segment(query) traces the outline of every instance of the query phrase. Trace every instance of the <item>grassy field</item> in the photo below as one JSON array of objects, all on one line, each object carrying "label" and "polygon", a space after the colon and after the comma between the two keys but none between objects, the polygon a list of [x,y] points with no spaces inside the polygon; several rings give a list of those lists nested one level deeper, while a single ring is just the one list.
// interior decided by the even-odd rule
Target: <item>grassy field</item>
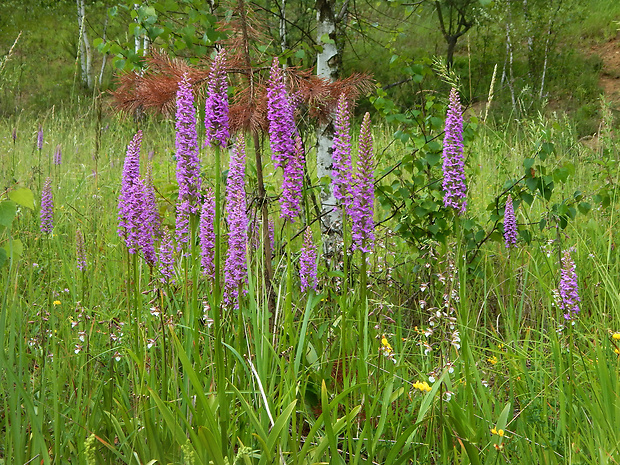
[{"label": "grassy field", "polygon": [[[0,244],[7,259],[0,271],[2,282],[0,325],[0,462],[5,463],[126,463],[130,464],[321,463],[617,463],[620,459],[620,318],[617,239],[617,139],[609,130],[590,148],[578,143],[570,120],[535,117],[508,128],[480,125],[467,147],[468,218],[478,218],[489,231],[493,225],[486,207],[504,192],[506,181],[521,176],[524,162],[546,141],[556,148],[534,168],[552,173],[570,166],[548,199],[542,195],[516,205],[520,236],[517,248],[505,249],[503,241],[483,243],[476,261],[469,263],[458,227],[446,243],[402,241],[389,220],[376,228],[377,247],[365,265],[359,252],[350,256],[346,269],[319,261],[318,292],[299,292],[298,268],[301,237],[285,240],[303,227],[297,222],[287,234],[274,201],[269,208],[275,227],[273,267],[276,299],[270,307],[260,244],[248,248],[248,291],[237,308],[223,308],[220,322],[214,322],[214,284],[200,275],[196,249],[175,254],[175,284],[161,284],[159,271],[128,251],[117,233],[117,207],[126,148],[138,127],[132,120],[106,114],[98,119],[95,105],[76,114],[62,109],[0,121],[3,187],[0,208]],[[142,172],[152,151],[153,179],[164,227],[173,229],[176,195],[173,122],[153,118],[143,123]],[[582,311],[572,320],[566,320],[553,297],[560,281],[560,254],[571,247],[576,267]],[[402,145],[391,144],[393,128],[376,123],[374,141],[380,172],[404,156]],[[577,214],[563,230],[551,206],[571,198],[578,189],[593,207],[587,214]],[[40,231],[41,191],[48,176],[52,182],[54,227],[51,235]],[[201,149],[204,185],[213,185],[218,175],[211,150]],[[280,177],[265,154],[268,190],[279,194]],[[256,194],[255,166],[247,161],[247,200]],[[86,266],[78,270],[77,235],[84,237]],[[42,149],[36,145],[39,127],[44,131]],[[57,146],[62,150],[61,164],[53,162]],[[374,216],[377,222],[390,213],[379,209]],[[306,167],[314,180],[313,161]],[[314,223],[314,241],[321,236]]]}]

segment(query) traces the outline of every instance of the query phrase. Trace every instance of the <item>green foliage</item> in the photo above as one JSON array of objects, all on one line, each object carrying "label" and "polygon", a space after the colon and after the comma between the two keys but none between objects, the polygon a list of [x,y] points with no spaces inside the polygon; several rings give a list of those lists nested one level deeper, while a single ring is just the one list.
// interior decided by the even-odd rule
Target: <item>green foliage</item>
[{"label": "green foliage", "polygon": [[[101,53],[113,55],[112,63],[115,69],[124,70],[140,69],[143,65],[142,60],[145,52],[143,45],[147,43],[167,51],[170,55],[189,58],[194,64],[208,53],[209,47],[224,37],[216,28],[216,18],[207,7],[207,2],[192,0],[181,0],[177,1],[165,0],[160,1],[144,0],[139,2],[133,1],[122,2],[108,9],[108,14],[111,20],[119,22],[121,26],[127,28],[126,39],[95,39],[94,44]],[[136,49],[136,41],[141,45]]]}]

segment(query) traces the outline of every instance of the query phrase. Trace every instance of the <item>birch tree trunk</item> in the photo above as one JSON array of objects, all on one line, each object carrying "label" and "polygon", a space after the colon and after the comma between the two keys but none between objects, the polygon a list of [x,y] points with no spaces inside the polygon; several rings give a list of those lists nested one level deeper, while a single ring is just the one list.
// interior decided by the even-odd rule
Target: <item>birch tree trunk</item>
[{"label": "birch tree trunk", "polygon": [[[333,149],[334,127],[332,119],[326,122],[317,124],[317,175],[323,186],[321,193],[321,228],[325,255],[328,259],[337,255],[341,243],[342,231],[342,212],[334,195],[333,176],[333,162],[332,155]],[[317,44],[323,48],[317,55],[317,76],[332,81],[336,79],[339,73],[340,57],[336,41],[337,37],[336,30],[335,0],[316,0],[317,18]],[[325,185],[322,181],[329,179],[329,183]]]},{"label": "birch tree trunk", "polygon": [[280,42],[281,52],[283,54],[288,50],[287,37],[286,13],[286,0],[281,0],[280,10],[281,10],[279,25]]},{"label": "birch tree trunk", "polygon": [[92,50],[86,29],[84,0],[76,0],[77,8],[79,32],[79,56],[78,58],[80,62],[82,74],[82,81],[90,90],[93,84],[92,69]]}]

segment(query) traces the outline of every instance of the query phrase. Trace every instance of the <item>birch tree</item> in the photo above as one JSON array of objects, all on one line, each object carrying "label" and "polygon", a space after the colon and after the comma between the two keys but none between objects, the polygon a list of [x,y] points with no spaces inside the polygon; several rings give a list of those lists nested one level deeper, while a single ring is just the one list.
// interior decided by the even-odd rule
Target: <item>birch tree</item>
[{"label": "birch tree", "polygon": [[93,85],[92,68],[92,50],[86,29],[85,10],[84,0],[76,0],[79,31],[79,54],[78,59],[81,66],[81,78],[83,83],[87,88],[91,89]]},{"label": "birch tree", "polygon": [[[317,175],[320,180],[329,179],[330,183],[324,184],[321,194],[321,225],[324,247],[324,252],[327,257],[333,256],[337,251],[342,233],[342,212],[334,195],[333,178],[333,167],[332,150],[334,134],[334,126],[331,120],[324,122],[319,122],[317,128]],[[343,3],[338,14],[336,14],[336,0],[316,0],[317,18],[317,43],[320,47],[317,57],[317,76],[333,82],[337,79],[340,71],[341,57],[341,49],[338,45],[339,37],[337,30],[338,21],[342,21],[346,15],[348,6],[348,0]]]}]

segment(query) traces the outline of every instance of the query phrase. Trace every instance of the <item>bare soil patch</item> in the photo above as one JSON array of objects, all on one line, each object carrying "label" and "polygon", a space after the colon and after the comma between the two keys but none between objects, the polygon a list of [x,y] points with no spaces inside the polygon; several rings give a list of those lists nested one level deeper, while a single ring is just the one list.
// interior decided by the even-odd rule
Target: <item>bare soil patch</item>
[{"label": "bare soil patch", "polygon": [[612,102],[614,107],[620,106],[620,34],[617,34],[614,38],[604,43],[593,45],[590,50],[592,54],[595,54],[601,57],[603,65],[599,81],[599,84],[607,99]]}]

